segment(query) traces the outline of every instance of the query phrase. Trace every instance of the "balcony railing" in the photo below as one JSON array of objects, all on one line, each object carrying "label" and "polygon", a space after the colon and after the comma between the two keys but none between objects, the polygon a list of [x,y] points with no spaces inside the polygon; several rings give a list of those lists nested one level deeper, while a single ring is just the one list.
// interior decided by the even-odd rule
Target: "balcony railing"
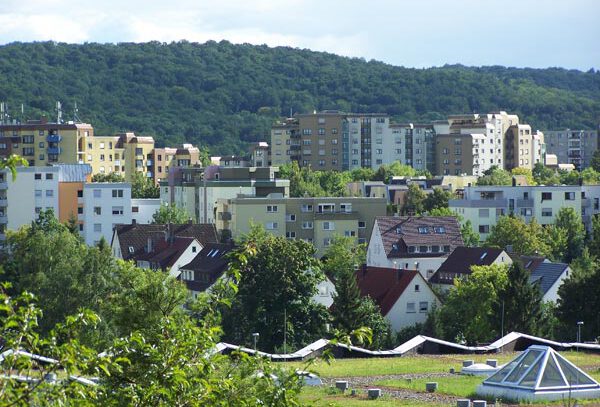
[{"label": "balcony railing", "polygon": [[0,207],[6,207],[7,205],[7,198],[0,198]]},{"label": "balcony railing", "polygon": [[232,215],[231,212],[220,212],[219,215],[219,219],[225,221],[229,221],[232,219]]},{"label": "balcony railing", "polygon": [[6,224],[8,221],[8,219],[6,215],[2,215],[4,216],[0,216],[0,224]]},{"label": "balcony railing", "polygon": [[62,139],[62,137],[60,135],[56,134],[51,134],[47,136],[46,141],[50,143],[57,143],[61,141]]},{"label": "balcony railing", "polygon": [[59,147],[48,147],[47,149],[47,153],[50,154],[60,154],[61,152],[61,148]]},{"label": "balcony railing", "polygon": [[532,208],[534,205],[534,203],[532,199],[517,199],[517,207],[522,208],[520,207],[525,207]]}]

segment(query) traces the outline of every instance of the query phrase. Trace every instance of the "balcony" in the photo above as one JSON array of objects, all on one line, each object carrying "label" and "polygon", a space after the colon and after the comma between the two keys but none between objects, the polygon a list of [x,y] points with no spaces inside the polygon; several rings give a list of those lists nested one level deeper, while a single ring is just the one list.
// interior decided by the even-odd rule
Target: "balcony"
[{"label": "balcony", "polygon": [[60,154],[62,149],[59,147],[48,147],[47,149],[47,153],[56,155]]},{"label": "balcony", "polygon": [[532,208],[534,207],[534,203],[532,199],[517,199],[516,204],[517,202],[517,207],[521,208],[524,207],[528,208]]},{"label": "balcony", "polygon": [[300,150],[301,148],[301,146],[299,145],[291,145],[290,148],[290,150]]},{"label": "balcony", "polygon": [[62,137],[60,135],[56,134],[50,134],[46,137],[46,141],[49,143],[57,143],[61,141],[62,139]]},{"label": "balcony", "polygon": [[7,224],[8,220],[7,215],[1,215],[0,218],[0,224]]},{"label": "balcony", "polygon": [[232,219],[232,215],[231,212],[220,212],[219,215],[219,219],[225,221],[229,221]]},{"label": "balcony", "polygon": [[508,205],[508,199],[487,199],[471,200],[464,199],[460,200],[449,200],[449,208],[458,207],[481,208],[506,208]]},{"label": "balcony", "polygon": [[7,205],[7,198],[3,197],[5,198],[0,198],[0,207],[6,207]]},{"label": "balcony", "polygon": [[153,165],[153,161],[149,159],[148,159],[146,163],[147,168],[148,167],[151,167]]},{"label": "balcony", "polygon": [[6,189],[8,188],[8,184],[7,181],[0,181],[0,189]]},{"label": "balcony", "polygon": [[115,160],[114,163],[115,166],[119,166],[121,165],[121,161],[119,160]]}]

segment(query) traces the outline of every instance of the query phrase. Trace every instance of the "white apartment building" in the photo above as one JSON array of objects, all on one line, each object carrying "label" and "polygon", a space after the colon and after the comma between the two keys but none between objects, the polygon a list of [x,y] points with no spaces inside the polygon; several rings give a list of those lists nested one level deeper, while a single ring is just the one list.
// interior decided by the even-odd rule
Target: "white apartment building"
[{"label": "white apartment building", "polygon": [[114,226],[118,224],[130,224],[132,220],[131,184],[127,183],[89,183],[84,185],[83,190],[83,236],[87,245],[95,245],[100,241],[102,237],[110,244],[112,237]]},{"label": "white apartment building", "polygon": [[585,213],[583,220],[586,228],[591,229],[591,215],[599,212],[600,186],[559,185],[561,186],[474,186],[465,188],[463,198],[449,201],[449,208],[461,215],[463,222],[470,221],[475,231],[479,233],[482,241],[486,239],[500,216],[504,216],[512,213],[528,222],[535,218],[540,225],[549,225],[554,223],[557,213],[564,207],[572,207],[579,214]]},{"label": "white apartment building", "polygon": [[161,203],[160,198],[140,199],[135,199],[131,198],[131,210],[132,222],[135,222],[139,224],[148,224],[152,223],[153,219],[153,215],[159,210]]},{"label": "white apartment building", "polygon": [[27,225],[36,219],[41,211],[51,209],[58,217],[59,205],[59,167],[18,167],[16,180],[13,180],[12,175],[9,171],[4,171],[0,180],[0,200],[4,206],[0,206],[0,221],[5,220],[4,229],[17,230],[22,226]]}]

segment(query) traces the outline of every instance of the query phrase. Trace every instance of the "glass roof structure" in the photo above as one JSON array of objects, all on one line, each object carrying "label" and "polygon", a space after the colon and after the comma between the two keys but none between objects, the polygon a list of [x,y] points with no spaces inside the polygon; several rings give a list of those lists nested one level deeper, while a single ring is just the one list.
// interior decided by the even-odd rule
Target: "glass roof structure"
[{"label": "glass roof structure", "polygon": [[511,400],[524,400],[528,401],[543,400],[555,400],[567,397],[570,393],[573,398],[600,398],[600,384],[550,347],[533,345],[520,355],[508,363],[494,374],[483,381],[477,390],[478,395],[500,397]]}]

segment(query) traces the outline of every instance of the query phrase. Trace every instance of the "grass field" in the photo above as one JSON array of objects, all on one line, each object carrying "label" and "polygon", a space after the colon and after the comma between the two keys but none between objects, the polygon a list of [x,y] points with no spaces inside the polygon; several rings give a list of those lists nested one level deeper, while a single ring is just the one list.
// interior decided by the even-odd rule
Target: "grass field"
[{"label": "grass field", "polygon": [[[370,387],[380,387],[390,389],[408,389],[417,395],[424,392],[426,382],[434,381],[439,383],[437,393],[457,397],[474,397],[475,389],[483,381],[482,377],[451,375],[432,378],[398,377],[398,375],[440,374],[447,373],[451,367],[460,372],[463,360],[472,359],[476,362],[485,363],[486,359],[497,359],[500,365],[516,357],[517,352],[491,355],[422,355],[394,358],[337,359],[328,364],[322,361],[315,362],[308,368],[324,378],[348,378],[350,381],[367,377],[371,379]],[[360,389],[358,396],[350,396],[348,391],[345,395],[326,386],[319,388],[304,388],[301,398],[302,405],[325,406],[396,406],[435,407],[455,405],[455,403],[430,402],[413,400],[401,400],[387,396],[377,400],[367,400],[364,388]],[[560,352],[564,356],[600,382],[600,355],[572,352]],[[600,406],[600,400],[579,403],[585,405]],[[305,364],[299,363],[289,363],[289,367],[304,368]],[[542,405],[562,406],[562,404],[543,404]]]}]

